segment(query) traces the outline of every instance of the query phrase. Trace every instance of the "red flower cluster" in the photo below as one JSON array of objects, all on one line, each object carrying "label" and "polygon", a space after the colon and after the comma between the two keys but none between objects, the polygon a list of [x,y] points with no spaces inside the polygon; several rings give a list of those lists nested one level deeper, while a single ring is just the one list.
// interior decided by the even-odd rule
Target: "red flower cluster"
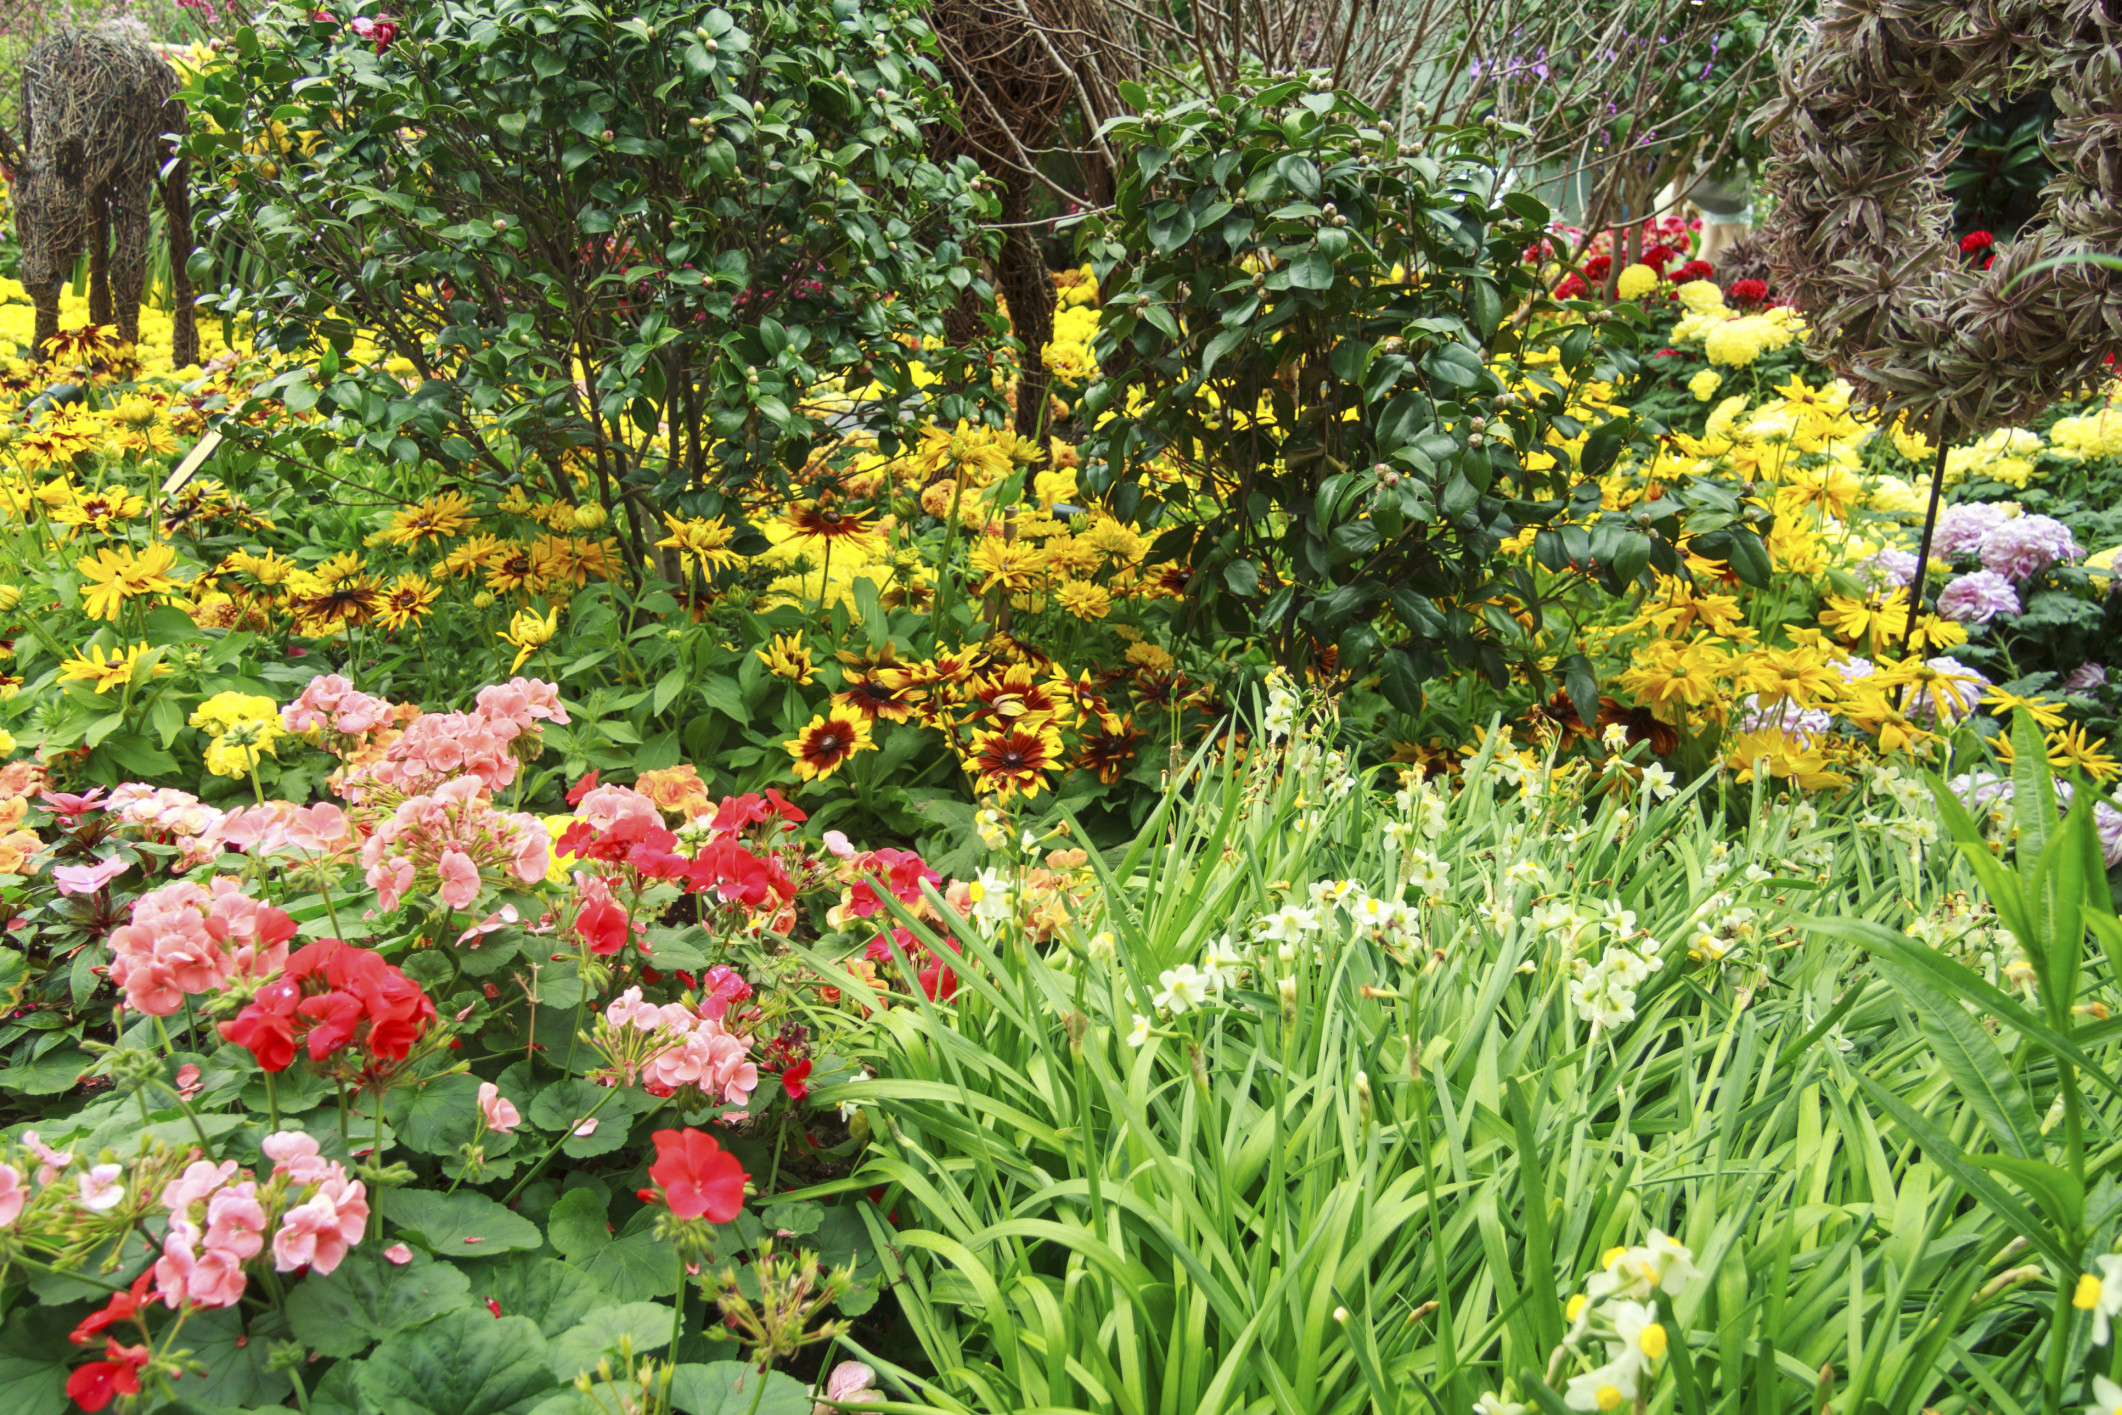
[{"label": "red flower cluster", "polygon": [[[881,878],[892,895],[910,910],[918,909],[922,899],[921,883],[941,883],[941,876],[926,865],[916,852],[885,848],[855,856],[849,866],[855,873]],[[854,917],[870,917],[885,911],[885,907],[870,878],[863,878],[852,887],[849,894],[848,913]]]},{"label": "red flower cluster", "polygon": [[736,833],[751,825],[766,825],[776,820],[784,822],[784,829],[790,829],[808,819],[807,814],[782,797],[777,788],[768,787],[763,796],[756,793],[727,797],[721,802],[710,823],[713,830],[719,833]]},{"label": "red flower cluster", "polygon": [[354,1044],[366,1051],[371,1061],[402,1061],[438,1013],[420,985],[374,951],[327,938],[302,948],[290,957],[281,977],[263,986],[252,1003],[218,1029],[225,1039],[249,1049],[264,1070],[278,1073],[293,1062],[297,1040],[305,1041],[311,1061],[321,1061]]},{"label": "red flower cluster", "polygon": [[1712,279],[1714,273],[1712,265],[1707,260],[1693,259],[1680,266],[1673,274],[1672,278],[1675,284],[1683,284],[1698,280]]},{"label": "red flower cluster", "polygon": [[1755,305],[1766,301],[1769,292],[1766,282],[1759,279],[1750,278],[1736,281],[1729,287],[1727,293],[1734,302],[1743,305]]},{"label": "red flower cluster", "polygon": [[1995,236],[1986,230],[1976,230],[1961,238],[1958,248],[1962,254],[1971,254],[1978,250],[1988,249],[1995,245]]},{"label": "red flower cluster", "polygon": [[676,1218],[689,1219],[704,1217],[715,1223],[731,1223],[742,1210],[746,1175],[738,1159],[723,1151],[714,1137],[694,1128],[660,1131],[653,1134],[658,1157],[647,1171],[656,1188],[638,1191],[644,1202],[664,1202]]},{"label": "red flower cluster", "polygon": [[1679,251],[1659,241],[1644,250],[1641,262],[1663,276],[1667,265],[1679,255]]}]

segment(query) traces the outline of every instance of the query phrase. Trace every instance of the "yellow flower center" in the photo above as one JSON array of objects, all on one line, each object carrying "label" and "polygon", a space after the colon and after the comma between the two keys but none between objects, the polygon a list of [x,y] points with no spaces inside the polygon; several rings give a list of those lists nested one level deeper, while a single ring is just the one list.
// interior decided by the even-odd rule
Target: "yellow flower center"
[{"label": "yellow flower center", "polygon": [[2079,1278],[2072,1300],[2073,1306],[2080,1310],[2090,1311],[2097,1307],[2102,1293],[2103,1285],[2101,1279],[2091,1274],[2084,1274]]},{"label": "yellow flower center", "polygon": [[1667,1350],[1668,1342],[1667,1334],[1662,1324],[1652,1323],[1644,1328],[1638,1339],[1638,1345],[1645,1356],[1654,1361],[1662,1358]]},{"label": "yellow flower center", "polygon": [[1622,1404],[1624,1397],[1619,1389],[1611,1385],[1606,1385],[1598,1388],[1595,1394],[1597,1409],[1603,1412],[1614,1410]]}]

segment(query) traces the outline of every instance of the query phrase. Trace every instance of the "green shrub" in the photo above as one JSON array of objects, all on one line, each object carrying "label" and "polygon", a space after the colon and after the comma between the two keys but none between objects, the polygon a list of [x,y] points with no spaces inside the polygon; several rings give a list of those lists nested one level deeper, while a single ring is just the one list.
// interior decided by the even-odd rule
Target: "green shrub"
[{"label": "green shrub", "polygon": [[[947,169],[926,160],[921,129],[943,111],[929,30],[911,7],[838,0],[710,5],[671,0],[634,5],[418,0],[394,12],[395,35],[355,33],[341,16],[290,1],[266,6],[186,95],[198,119],[187,149],[223,186],[207,223],[263,258],[274,274],[260,290],[225,289],[221,308],[254,317],[259,344],[315,360],[262,390],[332,420],[301,433],[315,454],[329,431],[408,462],[423,457],[502,480],[518,471],[518,452],[583,449],[608,507],[626,492],[712,516],[724,485],[782,481],[817,448],[855,426],[876,431],[888,451],[915,420],[978,414],[974,395],[947,391],[918,407],[914,359],[949,381],[986,364],[988,345],[943,346],[941,312],[969,288],[991,304],[978,275],[976,221],[993,204],[969,160]],[[401,366],[349,356],[360,330]]]}]

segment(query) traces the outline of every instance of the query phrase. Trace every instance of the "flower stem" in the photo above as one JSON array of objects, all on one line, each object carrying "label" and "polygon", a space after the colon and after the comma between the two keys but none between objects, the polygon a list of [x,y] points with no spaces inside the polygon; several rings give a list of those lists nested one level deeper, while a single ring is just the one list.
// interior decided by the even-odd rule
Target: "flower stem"
[{"label": "flower stem", "polygon": [[263,1072],[270,1121],[272,1132],[278,1133],[282,1128],[277,1102],[276,1074],[268,1070]]},{"label": "flower stem", "polygon": [[588,1114],[575,1122],[556,1140],[506,1196],[502,1201],[505,1206],[514,1201],[560,1149],[575,1127],[594,1117],[613,1096],[619,1092],[617,1086],[608,1089]]}]

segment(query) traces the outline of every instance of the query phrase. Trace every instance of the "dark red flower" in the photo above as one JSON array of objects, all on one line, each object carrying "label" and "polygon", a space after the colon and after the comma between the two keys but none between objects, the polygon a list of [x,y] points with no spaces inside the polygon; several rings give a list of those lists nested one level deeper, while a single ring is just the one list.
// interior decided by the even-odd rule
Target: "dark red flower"
[{"label": "dark red flower", "polygon": [[1553,293],[1555,298],[1561,300],[1587,298],[1588,288],[1584,280],[1575,274],[1571,274],[1558,284]]},{"label": "dark red flower", "polygon": [[1961,238],[1958,248],[1962,254],[1971,254],[1976,251],[1994,247],[1995,241],[1993,234],[1985,230],[1976,230]]},{"label": "dark red flower", "polygon": [[1673,280],[1677,285],[1712,278],[1714,271],[1710,263],[1704,260],[1694,259],[1683,264],[1673,274]]},{"label": "dark red flower", "polygon": [[919,972],[918,979],[924,995],[932,1002],[947,1002],[953,999],[958,985],[957,974],[940,958],[935,958]]},{"label": "dark red flower", "polygon": [[303,999],[298,1008],[298,1013],[312,1023],[305,1035],[310,1059],[320,1061],[352,1043],[366,1013],[360,999],[350,993],[335,991]]},{"label": "dark red flower", "polygon": [[808,1079],[813,1069],[813,1062],[806,1058],[787,1068],[782,1074],[782,1084],[787,1095],[792,1101],[802,1101],[807,1097],[809,1090]]},{"label": "dark red flower", "polygon": [[72,1372],[66,1384],[66,1394],[84,1410],[92,1412],[104,1409],[116,1396],[137,1394],[142,1387],[137,1373],[152,1358],[146,1345],[123,1347],[113,1338],[106,1343],[106,1359],[85,1365]]},{"label": "dark red flower", "polygon": [[742,1210],[746,1175],[737,1158],[722,1151],[715,1138],[697,1129],[663,1130],[653,1134],[658,1157],[647,1172],[674,1216],[685,1219],[705,1217],[714,1223],[731,1223]]},{"label": "dark red flower", "polygon": [[1607,254],[1600,254],[1586,261],[1583,268],[1584,274],[1590,280],[1602,280],[1610,273],[1612,266],[1612,257]]},{"label": "dark red flower", "polygon": [[255,1002],[240,1011],[235,1018],[218,1024],[218,1030],[223,1039],[249,1049],[263,1070],[276,1073],[285,1070],[293,1062],[295,1051],[295,1023],[292,1013],[278,1013]]},{"label": "dark red flower", "polygon": [[1766,282],[1759,279],[1751,278],[1734,281],[1727,292],[1734,301],[1743,305],[1759,304],[1767,299],[1768,289]]}]

